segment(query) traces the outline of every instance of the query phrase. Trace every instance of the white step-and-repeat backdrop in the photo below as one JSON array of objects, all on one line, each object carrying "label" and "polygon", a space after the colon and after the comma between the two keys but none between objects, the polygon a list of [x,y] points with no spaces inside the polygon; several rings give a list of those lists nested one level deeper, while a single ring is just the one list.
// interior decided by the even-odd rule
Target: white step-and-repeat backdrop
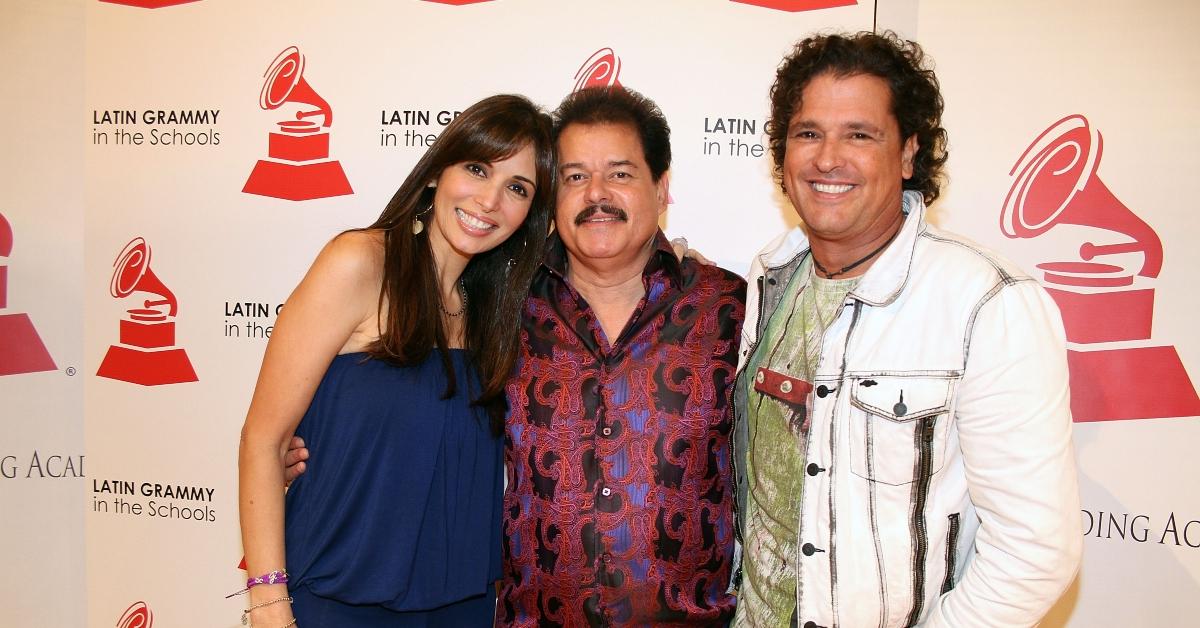
[{"label": "white step-and-repeat backdrop", "polygon": [[1194,4],[1161,0],[1125,5],[1084,1],[826,0],[360,0],[346,4],[317,0],[11,0],[0,6],[0,118],[6,122],[0,192],[0,560],[0,626],[235,627],[244,600],[223,598],[242,583],[236,497],[236,442],[259,362],[280,305],[325,241],[340,230],[370,223],[426,146],[461,108],[490,93],[521,92],[550,108],[577,85],[617,81],[659,102],[673,128],[673,202],[663,226],[731,269],[743,272],[757,247],[797,220],[771,179],[765,144],[766,92],[780,58],[799,37],[816,30],[891,28],[923,43],[936,61],[947,105],[951,184],[933,212],[937,222],[1008,254],[1040,279],[1061,305],[1068,330],[1087,550],[1082,576],[1045,624],[1057,626],[1189,625],[1200,612],[1200,463],[1190,448],[1200,434],[1200,402],[1190,373],[1200,375],[1200,336],[1187,324],[1198,298],[1189,275],[1200,263],[1187,187],[1197,169],[1200,43],[1190,34],[1200,15]]}]

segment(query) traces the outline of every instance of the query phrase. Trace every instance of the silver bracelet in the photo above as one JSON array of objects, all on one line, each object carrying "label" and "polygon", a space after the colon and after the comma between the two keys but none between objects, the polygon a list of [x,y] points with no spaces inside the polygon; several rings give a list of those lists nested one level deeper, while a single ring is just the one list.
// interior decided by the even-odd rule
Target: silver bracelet
[{"label": "silver bracelet", "polygon": [[[291,603],[294,599],[290,596],[286,596],[253,605],[243,611],[241,618],[242,625],[248,625],[248,616],[251,611],[280,602],[285,601]],[[294,618],[291,623],[287,624],[280,628],[286,628],[296,623]]]}]

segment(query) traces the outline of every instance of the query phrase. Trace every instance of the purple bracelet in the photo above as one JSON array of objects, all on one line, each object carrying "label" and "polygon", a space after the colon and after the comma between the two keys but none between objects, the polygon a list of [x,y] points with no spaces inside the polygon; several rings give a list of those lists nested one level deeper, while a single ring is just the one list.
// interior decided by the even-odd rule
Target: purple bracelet
[{"label": "purple bracelet", "polygon": [[248,579],[246,588],[249,589],[255,586],[263,584],[286,584],[288,581],[288,575],[286,570],[275,570],[263,575],[253,578]]}]

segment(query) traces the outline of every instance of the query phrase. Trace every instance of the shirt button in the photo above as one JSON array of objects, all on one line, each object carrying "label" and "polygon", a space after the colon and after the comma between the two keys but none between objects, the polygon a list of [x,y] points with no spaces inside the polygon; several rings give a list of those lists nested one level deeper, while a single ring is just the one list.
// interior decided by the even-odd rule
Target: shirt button
[{"label": "shirt button", "polygon": [[791,382],[785,379],[780,385],[780,389],[783,393],[787,394],[791,392],[793,387]]},{"label": "shirt button", "polygon": [[803,624],[803,628],[818,628],[817,624],[813,621],[808,621]]},{"label": "shirt button", "polygon": [[607,497],[611,495],[611,489],[607,487],[605,487],[601,490],[601,494],[606,497]]},{"label": "shirt button", "polygon": [[777,282],[775,278],[771,277],[773,278],[768,278],[767,281],[770,285],[776,285]]},{"label": "shirt button", "polygon": [[818,550],[810,543],[805,543],[801,549],[802,553],[806,556],[812,556]]},{"label": "shirt button", "polygon": [[809,463],[806,468],[807,474],[810,476],[816,476],[822,469],[815,463]]},{"label": "shirt button", "polygon": [[827,396],[832,390],[823,384],[817,387],[816,393],[818,397],[823,398]]},{"label": "shirt button", "polygon": [[611,435],[611,428],[605,426],[602,430],[602,435],[607,436]]}]

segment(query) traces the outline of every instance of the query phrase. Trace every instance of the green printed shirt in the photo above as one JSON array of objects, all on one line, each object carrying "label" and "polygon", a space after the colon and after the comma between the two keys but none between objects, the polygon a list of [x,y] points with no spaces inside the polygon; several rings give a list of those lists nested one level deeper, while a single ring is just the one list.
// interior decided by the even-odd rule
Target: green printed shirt
[{"label": "green printed shirt", "polygon": [[797,573],[795,564],[799,534],[800,500],[804,477],[807,409],[755,391],[755,375],[760,367],[811,383],[819,363],[822,335],[859,279],[824,279],[814,276],[810,255],[792,277],[776,310],[771,314],[761,340],[746,366],[748,447],[747,467],[748,489],[745,524],[744,573],[734,624],[761,627],[789,627],[797,602]]}]

